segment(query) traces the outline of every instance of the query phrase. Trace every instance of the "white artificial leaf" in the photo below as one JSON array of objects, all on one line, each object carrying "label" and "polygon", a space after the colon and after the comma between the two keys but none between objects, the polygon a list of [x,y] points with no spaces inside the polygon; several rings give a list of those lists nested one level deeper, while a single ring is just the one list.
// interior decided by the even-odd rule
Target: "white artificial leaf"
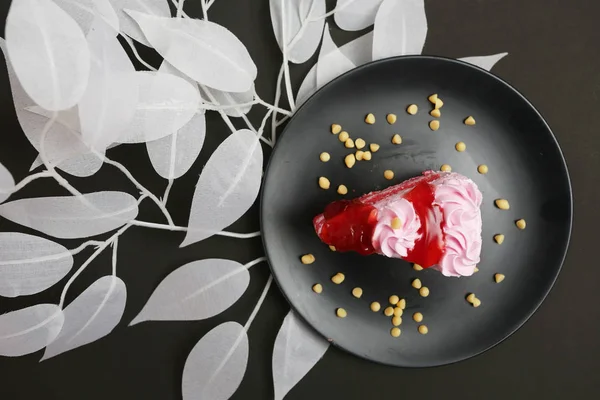
[{"label": "white artificial leaf", "polygon": [[177,179],[186,173],[194,163],[199,155],[205,140],[206,128],[205,112],[199,112],[184,126],[172,135],[146,144],[150,160],[154,168],[159,175],[166,179]]},{"label": "white artificial leaf", "polygon": [[71,269],[73,265],[73,258],[69,250],[59,244],[46,239],[26,234],[13,232],[0,232],[0,296],[13,297],[38,293],[52,286],[62,279]]},{"label": "white artificial leaf", "polygon": [[198,82],[219,90],[234,92],[244,92],[250,89],[257,74],[257,68],[243,43],[227,29],[215,23],[206,21],[186,18],[163,18],[128,10],[128,14],[139,24],[146,37],[157,52],[174,67]]},{"label": "white artificial leaf", "polygon": [[248,287],[250,276],[246,267],[234,261],[222,259],[207,259],[189,263],[175,270],[164,279],[155,290],[141,312],[135,317],[130,326],[144,321],[155,320],[181,321],[186,320],[199,320],[209,318],[226,310],[240,298]]},{"label": "white artificial leaf", "polygon": [[319,335],[303,321],[295,315],[293,311],[290,311],[285,318],[276,338],[274,346],[272,364],[275,397],[275,400],[282,400],[286,395],[314,366],[323,356],[329,347],[329,342]]},{"label": "white artificial leaf", "polygon": [[188,356],[183,372],[182,385],[183,400],[228,400],[236,391],[244,376],[248,362],[249,346],[247,334],[243,326],[235,322],[226,322],[216,327],[206,334],[194,347]]},{"label": "white artificial leaf", "polygon": [[96,16],[100,17],[115,30],[115,35],[119,30],[119,22],[118,17],[114,9],[108,0],[52,0],[79,24],[83,32],[87,34],[92,26]]},{"label": "white artificial leaf", "polygon": [[4,202],[10,195],[11,192],[15,185],[14,179],[9,171],[0,163],[0,203]]},{"label": "white artificial leaf", "polygon": [[[325,0],[270,0],[270,10],[272,23],[275,36],[281,50],[283,51],[284,38],[285,38],[289,61],[299,64],[305,62],[313,55],[317,48],[321,38],[325,18],[318,18],[326,13],[326,8]],[[306,22],[311,19],[316,21]]]},{"label": "white artificial leaf", "polygon": [[473,64],[485,70],[490,71],[496,63],[506,56],[509,53],[503,52],[505,53],[500,53],[492,55],[484,56],[467,57],[463,58],[459,58],[459,60],[469,63]]},{"label": "white artificial leaf", "polygon": [[121,31],[137,41],[147,46],[151,46],[139,26],[124,10],[132,10],[160,17],[170,17],[171,15],[168,0],[109,0],[117,12],[119,18]]},{"label": "white artificial leaf", "polygon": [[[77,107],[66,110],[59,111],[56,122],[52,126],[46,136],[45,148],[47,159],[64,171],[76,176],[89,176],[96,172],[102,166],[102,160],[89,154],[89,148],[82,142],[79,132],[79,122],[77,114]],[[7,69],[11,87],[16,114],[21,127],[31,144],[39,151],[42,131],[44,127],[53,113],[40,107],[26,94],[14,72],[12,65],[7,57]],[[0,47],[5,55],[7,54],[4,40],[0,38]],[[33,166],[42,165],[41,160],[39,156]],[[76,125],[77,133],[73,130]]]},{"label": "white artificial leaf", "polygon": [[5,356],[14,357],[29,354],[37,351],[43,348],[55,339],[59,333],[64,321],[64,315],[61,309],[57,305],[51,304],[39,304],[30,307],[0,315],[0,356]]},{"label": "white artificial leaf", "polygon": [[139,93],[138,102],[133,120],[130,126],[117,141],[124,143],[142,143],[159,139],[172,134],[187,124],[200,109],[201,105],[201,98],[196,84],[192,84],[185,80],[175,75],[159,72],[137,72],[134,77],[137,81]]},{"label": "white artificial leaf", "polygon": [[64,323],[58,337],[47,346],[42,361],[62,353],[95,341],[109,334],[117,325],[121,319],[125,308],[127,294],[124,282],[116,276],[104,276],[96,281],[64,309]]},{"label": "white artificial leaf", "polygon": [[192,202],[187,234],[181,246],[185,246],[206,239],[230,225],[238,219],[252,206],[259,192],[262,174],[263,160],[262,148],[255,133],[247,129],[242,129],[230,135],[215,151],[203,169],[196,187]]},{"label": "white artificial leaf", "polygon": [[[339,48],[339,51],[357,67],[372,61],[372,53],[373,33],[372,31],[347,43]],[[321,87],[317,85],[317,64],[315,64],[306,76],[302,83],[297,95],[296,104],[298,106],[302,104]]]},{"label": "white artificial leaf", "polygon": [[341,29],[349,31],[356,31],[366,28],[374,23],[377,11],[383,0],[337,0],[336,8],[339,10],[335,12],[334,17],[336,23]]},{"label": "white artificial leaf", "polygon": [[56,111],[73,107],[81,98],[86,88],[90,72],[90,52],[82,31],[75,21],[51,0],[13,0],[6,22],[6,43],[10,60],[19,79],[28,95],[38,104],[48,110]]},{"label": "white artificial leaf", "polygon": [[116,229],[134,219],[138,212],[138,205],[136,199],[128,193],[103,191],[83,195],[83,199],[74,196],[54,197],[43,197],[17,200],[0,205],[0,216],[19,224],[54,237],[67,239],[82,238],[102,234]]},{"label": "white artificial leaf", "polygon": [[82,136],[85,143],[98,151],[104,151],[107,146],[116,141],[130,125],[135,113],[138,100],[138,86],[135,69],[127,54],[109,27],[100,20],[96,20],[87,37],[92,55],[91,75],[87,89],[79,105],[79,113]]},{"label": "white artificial leaf", "polygon": [[326,24],[321,48],[317,65],[317,87],[321,87],[335,78],[356,67],[338,48],[332,39],[328,28],[328,24]]},{"label": "white artificial leaf", "polygon": [[376,16],[375,22],[373,42],[373,60],[377,60],[390,57],[405,55],[421,54],[426,39],[428,27],[425,11],[424,0],[384,0],[379,9]]},{"label": "white artificial leaf", "polygon": [[[213,95],[219,105],[224,106],[233,106],[237,104],[244,104],[252,102],[254,99],[255,88],[254,83],[248,91],[238,93],[221,91],[213,88],[210,89],[211,94]],[[241,107],[233,108],[229,107],[224,109],[224,113],[231,117],[240,117],[250,111],[253,105],[247,105]],[[210,102],[209,98],[204,101]]]}]

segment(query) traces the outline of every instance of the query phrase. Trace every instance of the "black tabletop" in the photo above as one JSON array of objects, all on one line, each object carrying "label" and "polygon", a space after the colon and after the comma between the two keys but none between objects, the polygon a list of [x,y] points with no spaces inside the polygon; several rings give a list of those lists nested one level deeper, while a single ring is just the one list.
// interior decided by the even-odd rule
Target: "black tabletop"
[{"label": "black tabletop", "polygon": [[[516,87],[535,104],[555,132],[567,160],[574,192],[574,228],[567,260],[555,286],[541,308],[524,327],[500,345],[479,356],[457,364],[427,369],[398,369],[368,362],[331,347],[325,356],[289,394],[285,399],[382,399],[392,397],[486,399],[579,399],[600,397],[600,345],[599,336],[600,270],[594,260],[600,216],[597,205],[600,164],[600,139],[596,125],[600,101],[599,2],[592,0],[554,1],[541,0],[426,1],[429,30],[423,53],[457,58],[509,52],[492,70]],[[184,234],[134,228],[121,239],[119,250],[119,275],[128,286],[127,306],[121,323],[108,337],[40,363],[41,352],[18,358],[0,358],[0,399],[181,399],[181,375],[187,355],[199,339],[218,324],[232,320],[245,324],[270,274],[266,263],[252,268],[250,286],[239,302],[221,315],[197,322],[148,322],[127,328],[160,281],[173,270],[188,262],[206,258],[232,258],[243,263],[264,255],[260,237],[243,241],[217,236],[179,250]],[[210,10],[211,19],[225,26],[243,40],[258,67],[257,92],[264,99],[272,102],[281,55],[272,31],[268,0],[217,0]],[[273,397],[271,361],[274,340],[289,307],[277,288],[273,286],[249,332],[250,349],[247,373],[232,399],[269,399]],[[0,68],[0,110],[3,124],[0,159],[18,181],[26,176],[36,153],[24,137],[16,119],[4,62]],[[189,203],[197,178],[211,153],[230,132],[216,113],[208,113],[208,136],[200,158],[189,172],[176,182],[169,204],[175,221],[187,223]],[[111,158],[123,162],[142,183],[156,193],[163,191],[166,183],[152,172],[144,146],[121,146],[111,151]],[[105,166],[92,178],[70,180],[83,193],[109,188],[136,193],[129,182],[115,169]],[[76,280],[67,298],[67,303],[97,279],[110,272],[110,252],[105,252]],[[39,294],[14,299],[0,298],[0,314],[42,302],[57,302],[63,286],[58,285]],[[66,194],[50,180],[36,181],[13,198]],[[248,233],[260,229],[257,204],[230,229]],[[297,89],[317,56],[308,63],[292,67],[292,83]],[[340,45],[365,32],[341,32],[331,20],[333,40]],[[151,206],[142,206],[140,213],[148,220],[159,220],[160,214]],[[187,1],[186,10],[190,15],[201,16],[199,2]],[[1,219],[0,231],[23,231],[18,226]],[[258,125],[263,110],[252,110],[248,117]],[[10,2],[0,4],[0,19],[4,21]],[[142,56],[157,63],[158,56],[142,49]],[[76,256],[76,265],[85,260],[85,254]]]}]

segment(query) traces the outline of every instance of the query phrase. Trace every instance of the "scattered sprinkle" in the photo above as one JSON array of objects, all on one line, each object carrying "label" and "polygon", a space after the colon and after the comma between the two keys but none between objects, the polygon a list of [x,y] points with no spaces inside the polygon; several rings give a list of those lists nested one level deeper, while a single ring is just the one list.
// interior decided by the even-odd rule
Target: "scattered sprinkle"
[{"label": "scattered sprinkle", "polygon": [[451,166],[447,164],[443,164],[440,169],[441,171],[446,172],[450,172],[452,171],[452,167]]},{"label": "scattered sprinkle", "polygon": [[334,134],[339,134],[342,130],[342,129],[341,125],[337,124],[332,124],[331,127],[331,133]]},{"label": "scattered sprinkle", "polygon": [[394,316],[392,319],[392,323],[394,326],[398,326],[402,324],[402,318],[398,316]]},{"label": "scattered sprinkle", "polygon": [[331,245],[329,245],[329,248],[330,250],[335,252],[336,250],[335,246]]},{"label": "scattered sprinkle", "polygon": [[428,333],[428,327],[425,325],[420,325],[418,328],[419,333],[423,334],[424,335]]},{"label": "scattered sprinkle", "polygon": [[438,109],[434,109],[430,111],[430,115],[436,118],[440,118],[441,116],[441,111]]},{"label": "scattered sprinkle", "polygon": [[494,235],[494,240],[497,244],[501,245],[504,241],[505,237],[503,234],[498,234]]},{"label": "scattered sprinkle", "polygon": [[526,221],[524,219],[520,219],[515,222],[515,223],[518,229],[523,230],[526,228]]},{"label": "scattered sprinkle", "polygon": [[476,297],[474,293],[469,293],[471,294],[468,294],[466,298],[467,302],[471,303],[471,304],[475,301]]},{"label": "scattered sprinkle", "polygon": [[466,144],[463,142],[458,142],[457,144],[456,142],[455,149],[459,152],[464,152],[466,149]]},{"label": "scattered sprinkle", "polygon": [[444,104],[444,102],[438,97],[436,100],[435,104],[435,108],[438,109],[442,108]]},{"label": "scattered sprinkle", "polygon": [[422,288],[422,284],[420,280],[421,279],[416,278],[411,282],[411,286],[416,289],[420,289]]},{"label": "scattered sprinkle", "polygon": [[393,307],[387,307],[386,309],[385,307],[384,314],[389,317],[393,315],[394,311]]},{"label": "scattered sprinkle", "polygon": [[395,327],[393,328],[392,328],[390,332],[391,336],[395,337],[399,337],[401,334],[401,330],[399,328]]},{"label": "scattered sprinkle", "polygon": [[429,96],[428,99],[431,103],[435,105],[437,101],[438,97],[438,95],[437,94],[433,94]]},{"label": "scattered sprinkle", "polygon": [[353,148],[355,147],[355,143],[354,143],[353,139],[349,138],[345,141],[344,146],[347,148]]},{"label": "scattered sprinkle", "polygon": [[348,190],[346,186],[344,185],[339,185],[337,191],[338,194],[342,195],[346,195],[348,192]]},{"label": "scattered sprinkle", "polygon": [[397,116],[394,114],[387,114],[386,119],[389,124],[394,124],[397,120]]},{"label": "scattered sprinkle", "polygon": [[402,223],[399,217],[394,217],[391,222],[391,225],[392,229],[399,229],[402,227]]},{"label": "scattered sprinkle", "polygon": [[433,120],[429,122],[429,126],[432,131],[436,131],[438,130],[440,126],[440,122],[437,120]]},{"label": "scattered sprinkle", "polygon": [[343,143],[347,140],[348,140],[349,136],[348,132],[344,131],[343,131],[339,134],[338,139],[339,141]]},{"label": "scattered sprinkle", "polygon": [[509,202],[505,199],[496,199],[495,202],[496,207],[503,210],[507,210],[511,208],[510,207]]},{"label": "scattered sprinkle", "polygon": [[424,268],[420,265],[415,263],[413,265],[413,270],[418,271],[422,271],[423,269]]},{"label": "scattered sprinkle", "polygon": [[406,307],[406,300],[404,299],[400,299],[400,300],[397,305],[399,307],[404,310]]},{"label": "scattered sprinkle", "polygon": [[319,294],[322,293],[323,289],[322,285],[317,283],[318,284],[313,285],[312,289],[314,292]]},{"label": "scattered sprinkle", "polygon": [[310,254],[306,254],[301,257],[301,262],[304,264],[311,264],[315,262],[315,258],[314,255]]},{"label": "scattered sprinkle", "polygon": [[385,179],[390,180],[392,180],[394,177],[394,172],[390,170],[386,170],[385,172],[384,170],[384,175]]},{"label": "scattered sprinkle", "polygon": [[403,314],[403,309],[399,307],[396,307],[394,310],[394,316],[399,317],[401,317]]},{"label": "scattered sprinkle", "polygon": [[361,138],[357,138],[355,141],[355,145],[357,149],[361,149],[365,147],[366,146],[366,142]]},{"label": "scattered sprinkle", "polygon": [[332,277],[331,280],[333,283],[337,284],[341,284],[345,279],[345,275],[342,273],[338,273]]},{"label": "scattered sprinkle", "polygon": [[391,295],[388,300],[391,305],[396,305],[399,301],[399,297],[396,295]]},{"label": "scattered sprinkle", "polygon": [[369,145],[370,151],[373,153],[377,152],[380,148],[380,145],[373,143]]},{"label": "scattered sprinkle", "polygon": [[319,157],[322,162],[328,162],[330,159],[330,154],[326,152],[322,152]]},{"label": "scattered sprinkle", "polygon": [[345,157],[344,161],[347,168],[351,168],[355,165],[356,161],[355,155],[353,154],[349,154]]},{"label": "scattered sprinkle", "polygon": [[365,117],[365,121],[367,124],[371,124],[371,125],[375,123],[375,116],[371,113],[370,113]]},{"label": "scattered sprinkle", "polygon": [[370,309],[374,312],[378,312],[379,311],[381,307],[380,303],[376,302],[372,302],[370,305]]},{"label": "scattered sprinkle", "polygon": [[363,160],[368,161],[370,161],[372,159],[372,155],[370,151],[365,151],[363,156]]},{"label": "scattered sprinkle", "polygon": [[320,177],[318,183],[319,181],[319,187],[325,190],[329,189],[330,187],[330,182],[327,178],[323,177]]},{"label": "scattered sprinkle", "polygon": [[430,293],[429,289],[427,287],[423,286],[419,291],[419,294],[423,297],[428,297]]},{"label": "scattered sprinkle", "polygon": [[471,116],[469,116],[464,120],[464,124],[467,125],[472,126],[476,124],[476,123],[475,119]]},{"label": "scattered sprinkle", "polygon": [[399,134],[395,134],[392,138],[391,140],[393,144],[400,144],[402,143],[402,139],[400,135]]},{"label": "scattered sprinkle", "polygon": [[361,297],[363,293],[363,289],[359,287],[355,287],[352,291],[352,295],[356,298],[361,298]]},{"label": "scattered sprinkle", "polygon": [[357,150],[355,154],[355,157],[357,161],[359,161],[363,160],[364,153],[365,152],[361,150]]},{"label": "scattered sprinkle", "polygon": [[338,308],[336,311],[336,315],[340,318],[345,318],[347,315],[347,313],[345,309],[343,308]]},{"label": "scattered sprinkle", "polygon": [[473,303],[473,307],[477,308],[478,307],[481,305],[481,300],[477,298],[475,298]]},{"label": "scattered sprinkle", "polygon": [[413,314],[413,320],[418,323],[420,323],[423,319],[423,314],[419,312],[417,312]]},{"label": "scattered sprinkle", "polygon": [[505,279],[505,275],[497,273],[494,275],[494,279],[496,283],[500,283],[501,282]]},{"label": "scattered sprinkle", "polygon": [[407,113],[411,114],[409,115],[413,115],[417,114],[418,110],[418,106],[416,104],[412,104],[407,107]]},{"label": "scattered sprinkle", "polygon": [[488,170],[488,166],[484,164],[478,166],[477,171],[481,174],[487,174],[489,169]]}]

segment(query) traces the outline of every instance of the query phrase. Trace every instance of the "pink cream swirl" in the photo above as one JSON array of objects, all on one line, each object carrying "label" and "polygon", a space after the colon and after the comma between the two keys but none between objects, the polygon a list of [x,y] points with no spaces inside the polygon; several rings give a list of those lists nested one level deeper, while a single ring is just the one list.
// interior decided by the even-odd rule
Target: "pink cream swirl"
[{"label": "pink cream swirl", "polygon": [[433,267],[446,276],[471,276],[474,272],[476,266],[480,261],[480,256],[482,245],[481,233],[482,229],[482,218],[480,208],[482,201],[482,195],[477,186],[473,181],[459,174],[449,173],[430,183],[435,186],[435,204],[442,209],[444,217],[443,233],[444,233],[445,250],[439,265]]},{"label": "pink cream swirl", "polygon": [[[420,239],[419,231],[421,224],[411,203],[403,198],[393,201],[387,204],[379,210],[377,224],[374,230],[372,242],[374,247],[377,252],[391,258],[399,258],[406,257],[409,251],[413,249],[416,241]],[[400,219],[401,227],[398,229],[392,229],[392,220],[396,217]]]}]

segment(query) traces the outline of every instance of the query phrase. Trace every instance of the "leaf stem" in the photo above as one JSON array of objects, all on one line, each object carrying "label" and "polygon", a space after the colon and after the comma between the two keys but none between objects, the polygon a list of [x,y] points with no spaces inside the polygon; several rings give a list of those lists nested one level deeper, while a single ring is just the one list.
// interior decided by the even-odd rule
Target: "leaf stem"
[{"label": "leaf stem", "polygon": [[243,329],[247,332],[263,304],[267,294],[272,284],[273,280],[272,273],[269,277],[261,295],[256,304]]},{"label": "leaf stem", "polygon": [[92,240],[82,243],[81,245],[74,249],[70,250],[71,255],[76,255],[90,246],[100,246],[105,242],[99,241]]},{"label": "leaf stem", "polygon": [[25,178],[12,188],[0,188],[0,193],[5,194],[11,194],[17,192],[22,189],[30,183],[38,179],[42,178],[53,177],[53,175],[48,171],[43,171],[38,173],[30,175]]},{"label": "leaf stem", "polygon": [[[135,226],[148,228],[153,229],[165,230],[181,232],[210,232],[210,231],[199,229],[194,229],[186,227],[171,225],[162,224],[144,221],[134,220],[129,222]],[[257,237],[261,235],[260,231],[249,233],[238,233],[225,231],[213,232],[214,236],[215,235],[234,238],[245,239]]]},{"label": "leaf stem", "polygon": [[143,65],[151,71],[157,71],[157,69],[142,59],[138,52],[132,39],[128,36],[124,34],[121,35],[128,44],[130,47],[136,59]]},{"label": "leaf stem", "polygon": [[[283,62],[278,75],[276,85],[276,89],[274,99],[275,106],[279,105],[281,94],[281,85],[283,77],[284,71],[284,67]],[[275,110],[272,117],[271,126],[271,141],[274,145],[276,142],[276,124],[277,110]]]},{"label": "leaf stem", "polygon": [[112,256],[112,276],[116,278],[117,260],[118,246],[119,238],[117,237],[114,241],[112,247],[113,247]]}]

